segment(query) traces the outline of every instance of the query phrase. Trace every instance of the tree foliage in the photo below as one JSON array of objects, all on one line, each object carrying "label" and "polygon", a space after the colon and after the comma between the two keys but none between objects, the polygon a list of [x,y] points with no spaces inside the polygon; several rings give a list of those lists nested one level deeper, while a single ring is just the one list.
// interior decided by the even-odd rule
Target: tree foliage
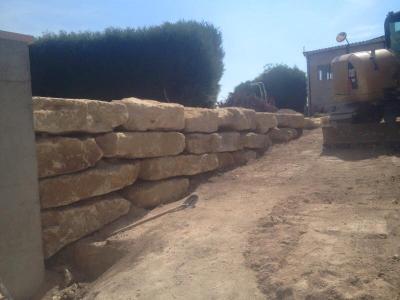
[{"label": "tree foliage", "polygon": [[123,29],[109,28],[102,32],[91,32],[46,34],[36,40],[30,47],[32,82],[33,95],[71,98],[88,98],[104,100],[119,99],[132,96],[181,103],[185,105],[210,107],[214,105],[220,87],[219,81],[223,73],[223,53],[221,33],[211,24],[192,21],[182,21],[175,23],[165,23],[159,26],[135,29],[131,28]]},{"label": "tree foliage", "polygon": [[260,101],[265,103],[257,89],[251,84],[257,82],[262,82],[266,89],[269,99],[269,101],[279,108],[289,108],[303,113],[306,102],[307,93],[306,86],[306,74],[295,66],[292,68],[283,64],[279,64],[277,65],[267,65],[262,73],[253,80],[244,82],[238,85],[228,97],[226,101],[225,105],[229,105],[234,102],[238,103],[242,99],[241,101],[248,102],[248,99],[253,99],[253,104],[247,104],[247,106],[257,110],[260,105]]}]

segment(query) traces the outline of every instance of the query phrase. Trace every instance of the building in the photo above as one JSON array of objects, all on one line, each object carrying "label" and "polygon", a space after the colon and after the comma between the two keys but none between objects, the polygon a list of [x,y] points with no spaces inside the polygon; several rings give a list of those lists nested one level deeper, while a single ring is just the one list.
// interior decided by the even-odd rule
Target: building
[{"label": "building", "polygon": [[383,35],[372,39],[347,45],[343,45],[303,52],[307,62],[308,86],[308,108],[310,113],[313,114],[317,112],[326,112],[333,98],[332,85],[332,76],[330,64],[333,58],[344,54],[377,49],[381,49],[385,47],[385,40]]}]

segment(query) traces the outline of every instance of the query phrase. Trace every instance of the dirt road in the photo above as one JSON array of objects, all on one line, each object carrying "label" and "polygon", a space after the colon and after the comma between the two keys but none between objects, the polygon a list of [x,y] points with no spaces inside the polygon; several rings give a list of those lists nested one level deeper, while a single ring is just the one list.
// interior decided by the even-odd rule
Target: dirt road
[{"label": "dirt road", "polygon": [[[374,149],[336,151],[332,153],[321,153],[321,130],[304,133],[302,138],[285,145],[275,145],[269,153],[248,165],[211,178],[195,190],[199,198],[195,208],[168,214],[109,238],[107,242],[125,250],[127,254],[96,280],[87,287],[86,299],[400,299],[400,157]],[[150,215],[154,215],[178,204],[174,203],[152,211]]]}]

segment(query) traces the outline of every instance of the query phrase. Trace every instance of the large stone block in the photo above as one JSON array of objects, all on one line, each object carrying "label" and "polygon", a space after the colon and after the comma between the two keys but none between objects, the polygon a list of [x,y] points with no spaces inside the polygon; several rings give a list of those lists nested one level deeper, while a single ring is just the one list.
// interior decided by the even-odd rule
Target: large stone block
[{"label": "large stone block", "polygon": [[217,110],[212,109],[198,108],[185,107],[184,111],[185,123],[185,127],[184,132],[192,132],[207,133],[216,132],[218,129],[219,120],[218,122],[218,114]]},{"label": "large stone block", "polygon": [[251,160],[252,160],[257,158],[257,154],[255,151],[249,150],[239,150],[241,151],[227,152],[217,153],[218,161],[218,169],[223,169],[230,168],[236,166],[245,164]]},{"label": "large stone block", "polygon": [[47,259],[68,244],[79,239],[84,236],[102,228],[105,225],[115,220],[128,212],[131,205],[129,201],[116,194],[109,194],[111,195],[102,196],[91,199],[79,205],[73,206],[69,206],[59,209],[53,210],[49,210],[42,212],[43,242],[44,254]]},{"label": "large stone block", "polygon": [[297,113],[277,113],[276,115],[278,122],[278,127],[287,128],[303,128],[304,126],[304,115]]},{"label": "large stone block", "polygon": [[232,153],[235,164],[241,165],[246,163],[257,158],[257,154],[255,151],[251,150],[243,150],[241,151],[237,151]]},{"label": "large stone block", "polygon": [[233,155],[232,152],[221,152],[216,154],[218,159],[218,169],[224,169],[232,167],[236,165],[236,163]]},{"label": "large stone block", "polygon": [[243,145],[241,135],[239,132],[221,132],[219,134],[221,138],[220,144],[217,150],[217,152],[226,152],[235,151],[239,150],[243,148]]},{"label": "large stone block", "polygon": [[33,102],[34,126],[35,131],[54,134],[76,132],[81,132],[98,133],[111,131],[116,127],[124,123],[128,120],[128,113],[126,107],[121,103],[112,103],[92,100],[34,97]]},{"label": "large stone block", "polygon": [[58,207],[76,202],[80,200],[97,196],[121,189],[126,186],[132,184],[137,178],[139,171],[139,163],[135,162],[129,163],[112,163],[101,162],[94,168],[83,171],[77,173],[48,178],[40,180],[39,185],[40,199],[42,208]]},{"label": "large stone block", "polygon": [[114,133],[109,133],[96,137],[96,141],[104,152],[104,156],[109,157],[132,158],[161,157],[162,156],[177,155],[183,151],[185,147],[185,137],[182,133],[174,132],[112,132]]},{"label": "large stone block", "polygon": [[182,105],[170,103],[163,103],[151,100],[147,100],[134,98],[126,98],[119,101],[112,101],[115,102],[120,102],[126,105],[129,114],[129,118],[127,122],[123,124],[123,128],[130,131],[164,130],[181,130],[185,127],[184,108]]},{"label": "large stone block", "polygon": [[[63,249],[63,257],[67,258],[69,266],[76,272],[86,280],[90,281],[94,281],[116,263],[124,256],[129,253],[129,249],[120,247],[120,243],[111,243],[107,240],[99,240],[94,236],[90,236],[90,235],[70,244]],[[129,217],[131,217],[132,207],[129,212]]]},{"label": "large stone block", "polygon": [[226,130],[236,130],[240,131],[245,130],[251,130],[256,128],[256,114],[254,110],[234,107],[230,107],[224,108],[217,109],[219,121],[219,129]]},{"label": "large stone block", "polygon": [[221,138],[220,134],[216,133],[209,134],[195,133],[193,134],[186,134],[186,151],[189,153],[198,154],[214,152],[218,151],[220,147],[222,138]]},{"label": "large stone block", "polygon": [[136,183],[123,189],[121,193],[124,197],[132,202],[132,204],[138,207],[149,209],[151,209],[161,204],[172,202],[180,199],[185,196],[188,192],[189,186],[189,179],[185,178],[175,178],[158,181],[148,182],[144,182]]},{"label": "large stone block", "polygon": [[298,135],[298,131],[297,133],[296,129],[288,128],[274,128],[269,131],[268,136],[273,143],[284,143],[296,138]]},{"label": "large stone block", "polygon": [[256,115],[256,131],[259,133],[266,133],[272,128],[274,128],[278,126],[278,122],[275,114],[274,113],[262,112],[257,112]]},{"label": "large stone block", "polygon": [[81,139],[77,138],[59,137],[50,137],[46,138],[38,138],[36,141],[36,148],[39,178],[70,173],[86,169],[94,165],[102,156],[102,152],[93,138],[85,138]]},{"label": "large stone block", "polygon": [[183,155],[168,157],[146,159],[141,162],[141,165],[139,177],[145,180],[158,180],[171,177],[194,175],[214,170],[218,167],[218,160],[215,154],[203,154],[201,155]]},{"label": "large stone block", "polygon": [[318,128],[322,126],[321,122],[321,118],[304,118],[304,129],[306,129],[310,130]]},{"label": "large stone block", "polygon": [[242,142],[245,148],[254,149],[262,149],[267,148],[267,136],[263,134],[252,133],[251,131],[251,133],[243,134],[242,137]]}]

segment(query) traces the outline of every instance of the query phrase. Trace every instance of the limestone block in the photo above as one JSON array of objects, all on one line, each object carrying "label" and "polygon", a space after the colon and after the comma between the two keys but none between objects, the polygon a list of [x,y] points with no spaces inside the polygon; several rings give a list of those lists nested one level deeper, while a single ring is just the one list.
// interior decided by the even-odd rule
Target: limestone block
[{"label": "limestone block", "polygon": [[215,154],[204,154],[200,155],[184,155],[147,159],[143,160],[141,163],[139,178],[146,180],[158,180],[171,177],[182,176],[186,176],[198,174],[214,170],[218,167],[218,160]]},{"label": "limestone block", "polygon": [[[122,248],[119,243],[114,243],[107,240],[99,240],[90,235],[70,244],[64,248],[65,252],[63,253],[68,259],[68,263],[72,265],[73,269],[77,271],[86,280],[93,281],[96,279],[111,267],[126,254],[128,254],[130,250]],[[132,206],[128,216],[131,217]]]},{"label": "limestone block", "polygon": [[276,115],[278,122],[278,127],[283,128],[303,128],[304,126],[304,117],[302,114],[296,113],[298,114],[292,113],[277,113]]},{"label": "limestone block", "polygon": [[328,116],[322,116],[321,118],[320,116],[321,126],[321,127],[330,126],[330,117]]},{"label": "limestone block", "polygon": [[223,169],[230,168],[236,166],[245,164],[251,160],[255,159],[257,158],[257,154],[255,151],[251,150],[239,150],[241,151],[227,152],[217,153],[218,161],[219,162],[218,169]]},{"label": "limestone block", "polygon": [[235,130],[240,131],[247,130],[251,130],[256,128],[256,114],[254,110],[247,109],[234,107],[229,107],[227,108],[221,108],[217,109],[219,121],[219,129],[226,130]]},{"label": "limestone block", "polygon": [[98,133],[111,131],[116,127],[124,123],[128,120],[128,113],[126,107],[121,103],[112,103],[92,100],[76,99],[47,98],[43,97],[33,97],[33,104],[34,126],[35,131],[54,134],[76,132],[81,132]]},{"label": "limestone block", "polygon": [[42,212],[43,242],[44,254],[46,258],[50,257],[66,245],[76,240],[101,228],[105,225],[115,220],[128,212],[131,205],[129,201],[116,194],[112,194],[104,196],[96,197],[79,205],[69,206],[54,210],[47,210]]},{"label": "limestone block", "polygon": [[279,114],[300,114],[300,113],[292,109],[284,108],[282,109],[280,109],[276,112]]},{"label": "limestone block", "polygon": [[126,186],[132,184],[137,178],[139,171],[139,163],[135,162],[129,163],[112,163],[100,162],[96,167],[76,173],[43,179],[39,181],[39,191],[41,204],[42,208],[56,207],[66,205],[85,199],[104,194],[121,189]]},{"label": "limestone block", "polygon": [[266,133],[272,128],[274,128],[278,126],[278,122],[275,114],[274,113],[262,112],[257,112],[256,115],[256,131],[259,133]]},{"label": "limestone block", "polygon": [[306,129],[310,130],[315,129],[321,127],[321,118],[304,118],[304,129]]},{"label": "limestone block", "polygon": [[78,171],[83,170],[92,166],[102,157],[102,152],[93,138],[85,138],[81,139],[77,138],[59,137],[51,137],[47,138],[38,138],[36,141],[36,148],[38,168],[38,173],[39,177],[47,177],[57,175],[65,174]]},{"label": "limestone block", "polygon": [[174,132],[112,132],[114,133],[109,133],[96,137],[96,141],[104,153],[104,156],[109,157],[132,158],[161,157],[162,156],[177,155],[183,151],[185,147],[185,137],[182,133]]},{"label": "limestone block", "polygon": [[244,150],[240,151],[237,151],[232,153],[235,164],[242,165],[240,164],[245,164],[248,162],[257,158],[257,154],[255,151],[251,150]]},{"label": "limestone block", "polygon": [[247,120],[249,128],[249,130],[255,130],[257,126],[256,119],[256,112],[254,111],[255,110],[242,108],[240,109],[245,116]]},{"label": "limestone block", "polygon": [[269,137],[273,143],[284,143],[289,141],[297,137],[298,135],[298,131],[297,133],[296,129],[288,128],[272,128],[268,134]]},{"label": "limestone block", "polygon": [[295,131],[296,131],[295,134],[295,138],[299,138],[303,133],[303,128],[296,128]]},{"label": "limestone block", "polygon": [[216,133],[209,134],[197,133],[192,134],[186,134],[186,151],[189,153],[198,154],[214,152],[218,151],[221,144],[222,139],[220,134]]},{"label": "limestone block", "polygon": [[235,151],[239,150],[243,148],[243,142],[242,144],[241,134],[238,132],[221,132],[219,134],[221,138],[220,145],[217,150],[217,152],[226,152]]},{"label": "limestone block", "polygon": [[264,149],[266,150],[272,146],[273,144],[273,143],[269,135],[270,134],[266,134],[265,136],[266,138],[265,143],[265,147]]},{"label": "limestone block", "polygon": [[145,182],[136,183],[123,189],[121,193],[126,199],[130,200],[132,204],[138,207],[149,209],[151,209],[161,204],[172,202],[180,199],[185,196],[188,192],[189,186],[189,179],[185,178],[174,178],[159,181]]},{"label": "limestone block", "polygon": [[266,143],[267,137],[265,136],[267,135],[254,133],[250,132],[252,133],[243,134],[242,137],[242,142],[245,148],[254,149],[262,149],[266,148]]},{"label": "limestone block", "polygon": [[126,105],[128,110],[129,118],[127,122],[123,126],[124,129],[130,131],[164,130],[181,130],[185,127],[184,108],[182,105],[171,103],[164,103],[151,100],[147,100],[134,98],[126,98],[119,101],[112,101],[115,102],[120,102]]},{"label": "limestone block", "polygon": [[232,152],[221,152],[216,154],[218,159],[218,169],[224,169],[232,167],[236,165]]},{"label": "limestone block", "polygon": [[185,107],[184,110],[185,123],[185,127],[184,132],[192,132],[207,133],[216,132],[218,129],[218,112],[213,109],[197,108]]}]

